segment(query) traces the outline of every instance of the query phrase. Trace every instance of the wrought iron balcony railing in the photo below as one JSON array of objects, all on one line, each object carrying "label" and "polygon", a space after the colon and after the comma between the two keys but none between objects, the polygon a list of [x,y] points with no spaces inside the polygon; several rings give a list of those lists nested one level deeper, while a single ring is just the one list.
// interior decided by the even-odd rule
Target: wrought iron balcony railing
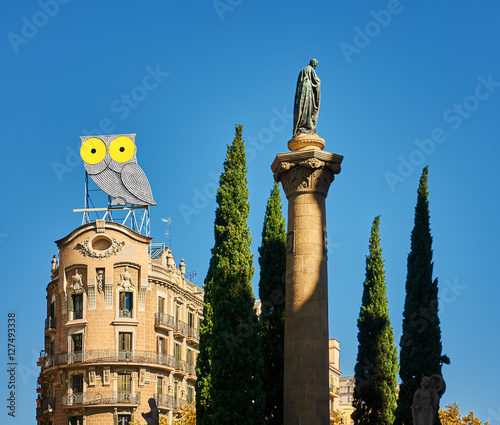
[{"label": "wrought iron balcony railing", "polygon": [[97,350],[87,350],[80,352],[74,352],[67,354],[59,354],[43,357],[42,370],[53,366],[83,362],[86,363],[112,363],[121,362],[144,363],[160,364],[168,367],[172,369],[176,368],[176,361],[173,356],[165,354],[159,354],[154,352],[134,351]]},{"label": "wrought iron balcony railing", "polygon": [[84,405],[88,406],[91,405],[103,405],[126,404],[140,404],[140,397],[141,393],[123,392],[83,392],[85,393],[66,395],[62,396],[61,402],[63,406]]},{"label": "wrought iron balcony railing", "polygon": [[122,309],[119,309],[119,317],[122,318],[132,318],[132,311],[128,309],[124,308],[120,308]]},{"label": "wrought iron balcony railing", "polygon": [[199,340],[199,330],[196,328],[192,327],[188,327],[188,338],[194,339],[195,340]]},{"label": "wrought iron balcony railing", "polygon": [[161,408],[164,408],[176,410],[180,409],[183,406],[187,404],[187,400],[184,398],[174,398],[173,396],[162,394],[155,394],[154,396],[157,406]]},{"label": "wrought iron balcony railing", "polygon": [[168,327],[172,329],[174,328],[174,324],[175,322],[174,317],[165,313],[155,313],[155,324],[158,325]]}]

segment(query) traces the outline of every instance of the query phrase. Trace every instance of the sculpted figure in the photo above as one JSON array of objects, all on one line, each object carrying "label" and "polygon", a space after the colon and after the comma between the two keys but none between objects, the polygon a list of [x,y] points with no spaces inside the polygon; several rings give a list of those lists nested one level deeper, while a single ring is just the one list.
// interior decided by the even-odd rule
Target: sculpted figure
[{"label": "sculpted figure", "polygon": [[145,419],[148,425],[159,425],[159,413],[157,408],[156,403],[154,398],[149,398],[148,403],[150,408],[150,412],[144,413],[142,413],[143,418]]},{"label": "sculpted figure", "polygon": [[421,381],[420,388],[415,392],[413,400],[412,409],[413,425],[432,425],[439,406],[439,399],[445,391],[446,387],[444,380],[440,375],[433,375],[430,377],[424,376]]},{"label": "sculpted figure", "polygon": [[297,83],[294,107],[294,116],[293,137],[303,134],[316,134],[316,126],[320,103],[320,81],[315,72],[318,62],[316,59],[311,59],[310,63],[300,71]]},{"label": "sculpted figure", "polygon": [[132,276],[129,271],[128,272],[129,268],[130,267],[126,266],[124,272],[120,274],[120,278],[119,285],[123,286],[125,288],[123,289],[128,289],[132,286],[134,286],[132,280]]},{"label": "sculpted figure", "polygon": [[78,269],[75,270],[75,274],[76,275],[72,276],[71,290],[72,288],[75,292],[79,292],[83,289],[82,274],[81,276],[78,272]]}]

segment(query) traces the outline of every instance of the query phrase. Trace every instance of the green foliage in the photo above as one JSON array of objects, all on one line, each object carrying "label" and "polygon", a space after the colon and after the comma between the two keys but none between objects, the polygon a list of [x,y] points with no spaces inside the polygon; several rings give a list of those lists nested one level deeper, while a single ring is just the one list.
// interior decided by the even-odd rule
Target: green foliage
[{"label": "green foliage", "polygon": [[380,217],[375,217],[372,227],[369,248],[369,255],[366,260],[366,276],[363,288],[362,304],[358,321],[358,349],[357,362],[355,366],[355,382],[353,404],[355,409],[351,416],[356,425],[393,425],[396,402],[396,395],[397,353],[394,341],[394,336],[389,317],[384,268],[379,238],[379,227]]},{"label": "green foliage", "polygon": [[259,251],[260,278],[259,285],[259,296],[262,304],[260,320],[261,324],[261,338],[264,363],[263,383],[266,396],[265,411],[266,424],[279,425],[283,424],[283,384],[284,362],[284,327],[286,252],[286,225],[283,216],[279,185],[275,183],[267,204],[262,234],[262,242]]},{"label": "green foliage", "polygon": [[254,310],[254,297],[251,282],[254,271],[250,246],[251,240],[247,222],[249,211],[245,151],[242,139],[242,125],[236,128],[236,135],[232,144],[228,149],[217,195],[218,207],[216,211],[215,228],[215,242],[208,272],[205,282],[205,289],[209,295],[203,312],[211,319],[211,328],[207,320],[203,345],[200,334],[200,355],[205,356],[202,362],[198,362],[199,372],[208,371],[205,382],[205,394],[200,395],[200,401],[208,400],[208,406],[197,402],[197,409],[205,407],[205,412],[198,412],[198,420],[201,425],[214,424],[218,425],[233,424],[263,424],[264,397],[261,377],[263,364],[259,340],[259,323]]},{"label": "green foliage", "polygon": [[211,394],[212,390],[211,381],[211,346],[213,319],[213,314],[211,296],[211,290],[213,283],[210,277],[212,268],[212,260],[204,284],[205,295],[204,293],[203,315],[203,319],[200,324],[199,331],[199,354],[197,358],[196,368],[197,380],[195,384],[196,396],[196,413],[197,423],[201,425],[212,425],[212,417]]},{"label": "green foliage", "polygon": [[[441,363],[449,363],[448,357],[440,355],[442,350],[440,324],[438,314],[438,290],[437,279],[433,280],[432,239],[430,232],[430,221],[427,184],[428,167],[423,170],[419,185],[414,227],[411,236],[411,247],[407,263],[406,295],[403,316],[403,331],[400,343],[400,376],[402,380],[396,413],[396,425],[412,425],[411,405],[415,391],[419,388],[422,377],[441,373]],[[436,417],[435,423],[439,424],[439,418]]]}]

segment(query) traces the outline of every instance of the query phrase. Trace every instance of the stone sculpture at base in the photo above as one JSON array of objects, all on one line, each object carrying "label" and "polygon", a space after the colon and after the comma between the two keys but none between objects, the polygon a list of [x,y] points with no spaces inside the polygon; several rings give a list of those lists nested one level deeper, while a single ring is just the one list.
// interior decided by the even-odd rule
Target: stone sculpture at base
[{"label": "stone sculpture at base", "polygon": [[144,413],[142,413],[143,418],[147,421],[147,425],[159,425],[159,413],[157,408],[155,399],[151,397],[148,401],[148,403],[150,408],[150,412]]},{"label": "stone sculpture at base", "polygon": [[413,425],[432,425],[439,406],[439,400],[446,388],[445,382],[441,376],[436,374],[430,377],[424,376],[421,381],[420,387],[414,394],[412,408]]}]

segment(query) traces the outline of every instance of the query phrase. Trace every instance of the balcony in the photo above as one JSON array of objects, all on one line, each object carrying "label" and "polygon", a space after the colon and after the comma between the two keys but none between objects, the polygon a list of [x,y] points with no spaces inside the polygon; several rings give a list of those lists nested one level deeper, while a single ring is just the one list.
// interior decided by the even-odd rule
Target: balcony
[{"label": "balcony", "polygon": [[83,311],[70,311],[69,314],[69,320],[81,320],[83,317]]},{"label": "balcony", "polygon": [[189,379],[196,380],[196,372],[195,365],[193,364],[189,364],[188,362],[187,367],[188,380]]},{"label": "balcony", "polygon": [[121,404],[136,405],[140,404],[140,393],[124,392],[115,392],[87,392],[78,394],[66,395],[62,396],[62,406],[90,406],[113,405]]},{"label": "balcony", "polygon": [[155,328],[158,328],[166,330],[170,330],[174,329],[174,325],[175,321],[174,322],[174,317],[165,313],[155,313]]},{"label": "balcony", "polygon": [[188,365],[186,361],[179,359],[175,359],[175,367],[174,374],[176,375],[185,376],[187,373],[188,369]]},{"label": "balcony", "polygon": [[174,337],[178,338],[182,338],[187,336],[188,334],[188,324],[180,320],[176,320],[178,321],[175,321],[174,332]]},{"label": "balcony", "polygon": [[47,331],[51,332],[55,331],[56,327],[56,321],[55,317],[49,317],[45,319],[45,331],[47,334]]},{"label": "balcony", "polygon": [[199,330],[196,328],[192,327],[188,327],[187,334],[187,342],[191,345],[197,346],[199,342]]},{"label": "balcony", "polygon": [[126,309],[127,308],[123,308],[119,309],[119,317],[122,318],[132,318],[132,310]]},{"label": "balcony", "polygon": [[155,394],[154,396],[157,406],[160,408],[172,410],[180,410],[181,407],[187,404],[187,400],[182,398],[175,398],[171,396],[163,394]]},{"label": "balcony", "polygon": [[146,363],[163,365],[172,370],[176,367],[176,362],[173,356],[165,354],[158,354],[154,352],[126,351],[104,350],[88,350],[81,352],[74,352],[67,354],[60,354],[43,357],[42,370],[55,366],[62,365],[69,365],[80,362],[89,363]]},{"label": "balcony", "polygon": [[339,387],[337,387],[334,385],[330,385],[329,387],[330,395],[334,397],[338,397],[339,391]]},{"label": "balcony", "polygon": [[161,408],[172,409],[174,408],[174,397],[163,394],[155,394],[154,396],[155,402],[156,400],[157,407]]}]

